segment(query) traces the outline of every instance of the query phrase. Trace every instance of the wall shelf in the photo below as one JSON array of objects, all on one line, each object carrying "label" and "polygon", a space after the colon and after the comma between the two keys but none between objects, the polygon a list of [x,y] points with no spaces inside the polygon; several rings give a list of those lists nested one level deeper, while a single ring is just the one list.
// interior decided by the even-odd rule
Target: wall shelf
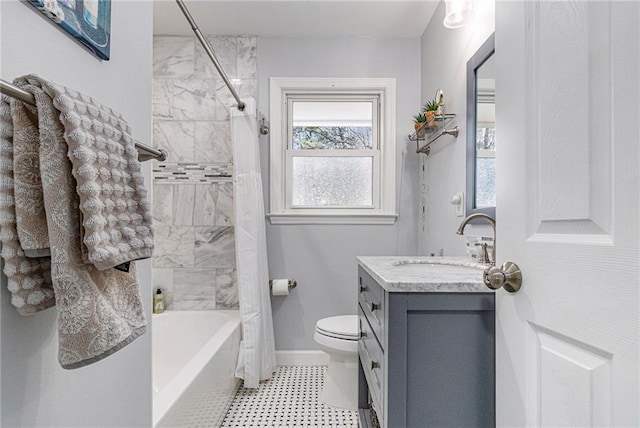
[{"label": "wall shelf", "polygon": [[454,137],[458,137],[458,125],[452,128],[448,128],[457,115],[453,114],[443,114],[434,117],[431,121],[425,123],[413,133],[408,136],[410,141],[415,141],[417,146],[416,153],[423,153],[428,156],[430,153],[430,145],[444,135],[451,135]]}]

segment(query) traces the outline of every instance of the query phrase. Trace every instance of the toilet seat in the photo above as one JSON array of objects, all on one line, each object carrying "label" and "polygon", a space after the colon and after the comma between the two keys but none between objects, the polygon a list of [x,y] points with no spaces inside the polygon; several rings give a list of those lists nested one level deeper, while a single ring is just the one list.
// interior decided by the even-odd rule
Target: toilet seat
[{"label": "toilet seat", "polygon": [[338,316],[321,319],[316,324],[316,332],[324,336],[344,340],[357,341],[359,337],[358,319],[357,315],[347,315],[345,316]]}]

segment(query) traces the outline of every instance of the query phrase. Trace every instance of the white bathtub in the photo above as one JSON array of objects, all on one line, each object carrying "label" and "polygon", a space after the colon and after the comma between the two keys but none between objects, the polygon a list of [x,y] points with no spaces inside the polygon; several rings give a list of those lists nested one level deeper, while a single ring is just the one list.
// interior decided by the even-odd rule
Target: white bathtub
[{"label": "white bathtub", "polygon": [[167,311],[162,314],[153,314],[153,385],[154,389],[153,416],[154,427],[175,427],[193,425],[205,418],[213,426],[221,421],[239,384],[234,374],[241,335],[239,311]]}]

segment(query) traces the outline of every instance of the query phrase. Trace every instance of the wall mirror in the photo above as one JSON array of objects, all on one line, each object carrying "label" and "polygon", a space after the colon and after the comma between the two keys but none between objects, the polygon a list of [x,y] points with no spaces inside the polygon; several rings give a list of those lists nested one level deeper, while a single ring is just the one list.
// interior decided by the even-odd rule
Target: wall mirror
[{"label": "wall mirror", "polygon": [[495,218],[496,195],[495,188],[495,155],[496,151],[495,130],[495,51],[494,34],[492,34],[469,60],[467,64],[467,157],[466,180],[466,215],[480,212],[485,213]]}]

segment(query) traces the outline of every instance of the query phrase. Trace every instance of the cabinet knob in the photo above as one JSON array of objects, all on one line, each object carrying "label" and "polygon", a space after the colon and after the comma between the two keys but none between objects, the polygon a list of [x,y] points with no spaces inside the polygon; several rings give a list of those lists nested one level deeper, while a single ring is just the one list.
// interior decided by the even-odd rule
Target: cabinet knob
[{"label": "cabinet knob", "polygon": [[361,331],[360,334],[360,338],[365,338],[367,337],[367,333],[365,331]]},{"label": "cabinet knob", "polygon": [[375,361],[371,361],[371,370],[375,369],[380,368],[380,367],[379,363]]},{"label": "cabinet knob", "polygon": [[366,286],[362,286],[361,284],[360,289],[360,293],[362,293],[368,290],[368,287]]},{"label": "cabinet knob", "polygon": [[371,312],[373,312],[379,309],[380,309],[380,304],[372,303],[371,304]]}]

